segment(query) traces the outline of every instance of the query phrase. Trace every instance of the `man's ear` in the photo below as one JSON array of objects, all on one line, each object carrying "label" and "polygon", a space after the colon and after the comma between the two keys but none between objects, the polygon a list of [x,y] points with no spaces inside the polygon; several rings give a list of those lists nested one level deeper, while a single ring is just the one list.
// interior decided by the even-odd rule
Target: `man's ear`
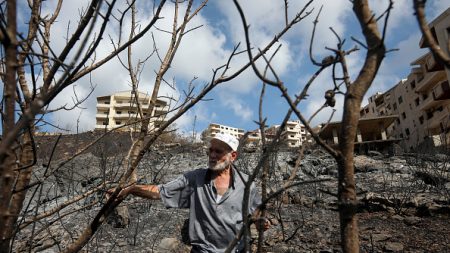
[{"label": "man's ear", "polygon": [[231,154],[232,161],[235,161],[237,159],[238,153],[236,151],[232,151]]}]

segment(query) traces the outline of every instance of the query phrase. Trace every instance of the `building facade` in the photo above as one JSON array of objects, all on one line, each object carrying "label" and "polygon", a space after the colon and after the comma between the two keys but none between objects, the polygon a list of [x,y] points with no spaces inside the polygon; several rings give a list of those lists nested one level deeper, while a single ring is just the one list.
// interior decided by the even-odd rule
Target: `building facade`
[{"label": "building facade", "polygon": [[[282,132],[280,138],[281,142],[284,146],[293,148],[302,146],[302,145],[307,139],[308,134],[304,125],[298,120],[292,121],[287,121],[285,128]],[[265,136],[267,142],[271,142],[274,140],[276,133],[281,125],[275,125],[265,129]],[[260,130],[249,131],[248,139],[247,143],[261,144],[261,137]]]},{"label": "building facade", "polygon": [[[377,93],[369,98],[369,103],[360,112],[361,118],[368,118],[376,116],[393,115],[399,116],[395,121],[387,130],[388,137],[401,139],[400,144],[404,150],[413,150],[422,147],[448,145],[450,124],[450,88],[449,83],[450,75],[450,71],[437,61],[430,52],[423,55],[411,63],[412,67],[411,71],[407,78],[401,81],[389,90],[384,93]],[[447,44],[449,40],[449,34],[447,30],[450,28],[450,8],[430,23],[430,27],[441,48],[448,50]],[[425,47],[427,46],[422,39],[420,46]]]},{"label": "building facade", "polygon": [[260,129],[256,129],[256,130],[249,131],[248,134],[247,139],[247,143],[245,143],[249,146],[258,146],[262,144],[262,137]]},{"label": "building facade", "polygon": [[307,136],[307,132],[305,126],[298,120],[294,120],[296,121],[288,121],[284,130],[281,135],[281,139],[284,144],[288,147],[300,147],[306,140]]},{"label": "building facade", "polygon": [[[396,115],[378,116],[374,116],[375,113],[370,113],[370,116],[360,118],[357,125],[357,132],[354,141],[355,151],[359,153],[366,153],[372,150],[385,151],[389,152],[392,151],[392,144],[397,142],[400,140],[387,136],[387,128],[398,118]],[[315,129],[319,135],[328,145],[337,146],[340,141],[340,135],[342,128],[342,122],[339,121],[323,123],[322,125]],[[361,111],[365,112],[364,107]]]},{"label": "building facade", "polygon": [[[281,135],[281,143],[287,147],[300,147],[307,139],[307,132],[304,126],[301,122],[297,120],[298,121],[288,121],[285,128]],[[232,135],[239,139],[243,137],[245,133],[245,130],[225,125],[215,123],[211,123],[202,133],[202,140],[206,142],[212,137],[219,133],[227,133]],[[261,134],[260,129],[256,129],[248,132],[246,141],[245,145],[248,147],[256,147],[262,144],[262,138]],[[269,142],[273,141],[275,134],[279,127],[279,125],[275,125],[266,129],[265,132],[266,141]]]},{"label": "building facade", "polygon": [[158,99],[151,113],[148,112],[151,98],[149,95],[141,92],[136,93],[132,91],[123,91],[125,92],[120,92],[110,95],[97,97],[96,130],[109,130],[117,128],[119,130],[124,131],[139,130],[141,125],[140,119],[150,117],[149,130],[155,130],[159,128],[161,124],[165,122],[165,118],[169,110],[167,102]]},{"label": "building facade", "polygon": [[209,138],[213,137],[217,134],[220,133],[224,133],[232,135],[239,139],[244,135],[244,130],[242,129],[237,128],[225,125],[223,125],[215,123],[210,123],[212,124],[209,124],[208,128],[202,132],[202,139],[205,141],[209,140]]}]

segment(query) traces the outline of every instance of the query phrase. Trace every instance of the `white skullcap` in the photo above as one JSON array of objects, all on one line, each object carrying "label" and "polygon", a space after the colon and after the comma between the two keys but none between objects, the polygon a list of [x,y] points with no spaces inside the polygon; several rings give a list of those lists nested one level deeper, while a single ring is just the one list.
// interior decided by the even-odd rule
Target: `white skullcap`
[{"label": "white skullcap", "polygon": [[226,144],[234,151],[237,151],[238,145],[239,147],[239,142],[237,138],[234,136],[229,134],[223,133],[218,133],[210,139],[215,139],[225,143]]}]

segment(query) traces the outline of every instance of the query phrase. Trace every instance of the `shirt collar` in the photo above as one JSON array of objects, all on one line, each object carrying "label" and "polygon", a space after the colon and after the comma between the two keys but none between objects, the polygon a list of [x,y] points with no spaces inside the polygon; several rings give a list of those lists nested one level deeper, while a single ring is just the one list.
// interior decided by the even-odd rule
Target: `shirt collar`
[{"label": "shirt collar", "polygon": [[[231,169],[230,171],[232,180],[231,181],[231,185],[230,185],[234,190],[235,188],[236,178],[236,174],[238,173],[234,167],[234,164],[232,164]],[[212,172],[208,167],[206,174],[205,175],[205,182],[211,182]]]}]

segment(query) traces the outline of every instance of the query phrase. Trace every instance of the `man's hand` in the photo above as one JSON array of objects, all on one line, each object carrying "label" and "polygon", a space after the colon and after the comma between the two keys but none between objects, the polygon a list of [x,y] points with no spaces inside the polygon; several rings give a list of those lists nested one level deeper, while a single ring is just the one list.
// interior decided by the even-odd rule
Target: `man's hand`
[{"label": "man's hand", "polygon": [[[116,199],[124,199],[129,195],[131,190],[132,190],[133,185],[126,187],[120,191],[118,195],[117,194]],[[111,188],[106,191],[106,198],[109,199],[114,192],[115,192],[116,188]]]},{"label": "man's hand", "polygon": [[[159,190],[157,186],[155,185],[131,185],[127,187],[126,187],[120,191],[116,198],[117,199],[122,199],[126,198],[129,194],[136,196],[148,199],[160,199]],[[116,188],[112,188],[108,190],[107,189],[106,197],[109,199],[111,195],[115,192]]]}]

